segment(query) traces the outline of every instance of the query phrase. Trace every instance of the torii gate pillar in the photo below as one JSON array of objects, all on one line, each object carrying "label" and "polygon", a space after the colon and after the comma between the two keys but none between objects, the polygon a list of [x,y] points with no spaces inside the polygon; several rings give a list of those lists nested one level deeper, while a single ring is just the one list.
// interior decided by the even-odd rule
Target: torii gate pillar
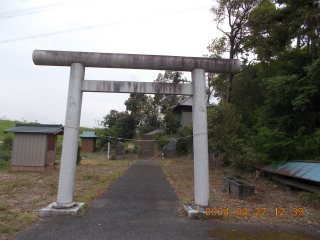
[{"label": "torii gate pillar", "polygon": [[209,198],[209,173],[208,150],[207,118],[206,90],[205,81],[205,71],[202,69],[194,69],[192,72],[193,96],[192,118],[193,122],[193,131],[194,167],[194,181],[195,201],[195,205],[200,207],[198,210],[201,210],[201,208],[209,206],[210,203]]},{"label": "torii gate pillar", "polygon": [[83,64],[79,63],[71,63],[67,103],[64,132],[63,146],[62,150],[61,159],[61,169],[59,177],[59,186],[58,193],[57,202],[53,203],[52,208],[70,208],[75,206],[76,204],[73,200],[74,184],[75,180],[76,164],[77,155],[78,147],[79,131],[81,111],[82,101],[82,85],[84,78],[85,68]]}]

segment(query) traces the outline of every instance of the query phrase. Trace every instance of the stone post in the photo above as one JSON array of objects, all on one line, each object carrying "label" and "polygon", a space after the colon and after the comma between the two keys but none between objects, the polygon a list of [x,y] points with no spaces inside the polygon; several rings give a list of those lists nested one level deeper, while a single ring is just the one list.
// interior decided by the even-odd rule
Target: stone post
[{"label": "stone post", "polygon": [[107,159],[110,159],[110,155],[109,157],[110,153],[110,142],[108,142],[108,148],[107,155]]},{"label": "stone post", "polygon": [[67,105],[64,132],[63,146],[62,151],[60,172],[57,202],[52,205],[53,208],[69,208],[74,206],[73,198],[75,175],[77,156],[79,133],[81,111],[82,99],[82,91],[81,89],[84,78],[85,68],[83,64],[79,63],[72,63],[71,66]]},{"label": "stone post", "polygon": [[208,145],[207,122],[207,111],[206,94],[205,75],[205,71],[202,69],[194,69],[192,72],[193,96],[192,119],[193,117],[193,130],[194,138],[193,136],[194,156],[194,181],[195,199],[195,203],[196,207],[201,208],[199,210],[203,207],[209,206],[209,174],[208,151]]}]

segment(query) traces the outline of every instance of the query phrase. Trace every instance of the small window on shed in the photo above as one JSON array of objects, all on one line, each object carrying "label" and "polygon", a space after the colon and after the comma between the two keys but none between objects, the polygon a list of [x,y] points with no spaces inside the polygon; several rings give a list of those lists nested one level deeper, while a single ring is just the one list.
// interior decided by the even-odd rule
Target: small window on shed
[{"label": "small window on shed", "polygon": [[48,139],[48,151],[54,151],[55,147],[55,139]]}]

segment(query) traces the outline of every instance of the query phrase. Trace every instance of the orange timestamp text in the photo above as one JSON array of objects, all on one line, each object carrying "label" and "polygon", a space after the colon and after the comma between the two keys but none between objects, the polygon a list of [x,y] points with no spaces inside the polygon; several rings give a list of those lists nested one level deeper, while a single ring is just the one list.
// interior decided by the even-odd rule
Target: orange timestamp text
[{"label": "orange timestamp text", "polygon": [[[237,216],[246,215],[263,216],[267,212],[267,208],[255,208],[250,211],[249,212],[247,208],[237,208],[235,212],[231,211],[229,211],[229,208],[206,208],[206,215],[220,215],[218,216],[225,215],[239,215]],[[303,208],[293,208],[289,209],[285,208],[275,208],[271,210],[275,215],[282,216],[288,215],[297,216],[301,216],[305,213],[304,212]]]}]

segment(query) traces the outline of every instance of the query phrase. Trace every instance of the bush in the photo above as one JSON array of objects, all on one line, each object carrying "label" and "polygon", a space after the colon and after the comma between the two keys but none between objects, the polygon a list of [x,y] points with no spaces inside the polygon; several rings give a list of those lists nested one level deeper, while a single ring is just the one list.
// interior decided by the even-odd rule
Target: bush
[{"label": "bush", "polygon": [[9,161],[11,158],[11,152],[5,151],[0,149],[0,161]]},{"label": "bush", "polygon": [[298,198],[302,205],[306,206],[311,205],[312,207],[319,208],[320,206],[320,193],[301,192],[300,192]]},{"label": "bush", "polygon": [[191,127],[183,126],[185,127],[180,127],[177,132],[177,138],[191,136],[187,138],[182,138],[177,140],[177,142],[176,149],[178,154],[181,155],[188,154],[193,152],[193,128]]},{"label": "bush", "polygon": [[136,147],[133,149],[133,153],[139,155],[141,151],[140,151],[138,147]]},{"label": "bush", "polygon": [[161,141],[157,141],[157,146],[159,150],[162,150],[164,146],[165,146],[169,143],[169,139],[170,140],[168,136],[165,135],[163,131],[160,132],[154,135],[154,139],[156,140],[160,140]]},{"label": "bush", "polygon": [[3,140],[3,142],[0,146],[2,147],[0,148],[6,151],[12,151],[13,143],[13,136],[8,134],[6,134]]},{"label": "bush", "polygon": [[10,167],[11,161],[10,163],[11,156],[11,152],[2,150],[1,148],[0,150],[0,168],[1,170],[5,170],[10,169]]}]

